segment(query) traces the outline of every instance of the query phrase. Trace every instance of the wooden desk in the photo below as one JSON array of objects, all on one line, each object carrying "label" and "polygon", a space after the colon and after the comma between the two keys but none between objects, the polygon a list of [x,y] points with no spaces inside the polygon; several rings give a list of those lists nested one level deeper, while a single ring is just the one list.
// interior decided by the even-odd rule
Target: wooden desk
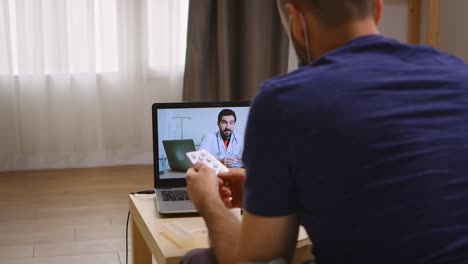
[{"label": "wooden desk", "polygon": [[[130,195],[130,211],[132,222],[133,254],[133,264],[151,264],[153,255],[158,264],[177,264],[182,256],[192,248],[184,248],[168,239],[165,235],[161,233],[164,221],[173,221],[181,218],[162,218],[157,211],[154,195]],[[302,260],[312,258],[310,254],[311,243],[304,229],[301,227],[299,231],[298,242],[294,263],[298,263]],[[200,248],[208,247],[208,238],[196,246]],[[195,221],[203,222],[202,217],[190,217]],[[188,218],[183,218],[185,220]]]}]

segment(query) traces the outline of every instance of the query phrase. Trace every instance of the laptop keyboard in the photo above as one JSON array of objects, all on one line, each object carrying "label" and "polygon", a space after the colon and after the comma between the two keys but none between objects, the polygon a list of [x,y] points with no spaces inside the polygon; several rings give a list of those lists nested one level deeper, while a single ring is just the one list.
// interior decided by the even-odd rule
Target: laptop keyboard
[{"label": "laptop keyboard", "polygon": [[189,197],[186,191],[187,190],[168,190],[166,191],[161,191],[161,193],[163,201],[180,201],[189,200]]}]

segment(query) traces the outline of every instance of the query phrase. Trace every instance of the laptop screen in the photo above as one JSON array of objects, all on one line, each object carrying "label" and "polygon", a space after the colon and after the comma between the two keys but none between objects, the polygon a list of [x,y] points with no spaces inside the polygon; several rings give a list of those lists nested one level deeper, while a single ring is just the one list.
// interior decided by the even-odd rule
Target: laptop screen
[{"label": "laptop screen", "polygon": [[158,181],[184,179],[186,170],[192,165],[185,153],[196,150],[205,149],[222,162],[228,167],[243,167],[242,155],[244,146],[244,136],[250,107],[248,102],[207,102],[203,103],[157,103],[153,105],[153,135],[155,186]]}]

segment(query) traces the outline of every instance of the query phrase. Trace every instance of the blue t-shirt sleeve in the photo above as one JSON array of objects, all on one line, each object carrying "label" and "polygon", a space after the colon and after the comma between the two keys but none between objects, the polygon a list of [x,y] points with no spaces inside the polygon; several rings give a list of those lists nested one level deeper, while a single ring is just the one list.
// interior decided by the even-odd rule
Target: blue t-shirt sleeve
[{"label": "blue t-shirt sleeve", "polygon": [[253,101],[247,126],[245,141],[244,160],[246,167],[247,176],[244,188],[244,208],[251,214],[262,216],[285,216],[296,212],[296,204],[294,196],[294,184],[290,170],[290,160],[288,138],[292,135],[287,135],[287,130],[281,106],[274,93],[274,89],[267,84],[263,84],[262,90]]}]

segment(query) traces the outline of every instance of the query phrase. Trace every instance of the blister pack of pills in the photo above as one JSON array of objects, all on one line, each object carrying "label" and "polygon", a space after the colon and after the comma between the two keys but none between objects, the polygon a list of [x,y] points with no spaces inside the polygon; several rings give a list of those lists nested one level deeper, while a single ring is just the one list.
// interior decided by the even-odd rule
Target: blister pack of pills
[{"label": "blister pack of pills", "polygon": [[227,172],[229,171],[220,161],[215,158],[212,154],[205,150],[201,150],[197,151],[191,152],[186,153],[191,162],[195,165],[196,163],[201,162],[208,166],[209,167],[214,171],[216,175],[221,172]]}]

